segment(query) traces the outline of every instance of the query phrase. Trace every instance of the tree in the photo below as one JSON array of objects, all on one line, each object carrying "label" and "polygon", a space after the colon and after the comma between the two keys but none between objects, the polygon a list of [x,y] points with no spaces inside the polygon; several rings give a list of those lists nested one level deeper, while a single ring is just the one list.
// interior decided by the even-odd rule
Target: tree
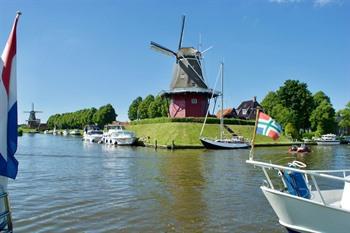
[{"label": "tree", "polygon": [[296,119],[295,120],[295,125],[297,129],[305,129],[309,128],[310,124],[309,118],[313,108],[313,99],[311,93],[308,89],[306,83],[302,83],[297,80],[286,80],[284,85],[279,88],[276,93],[279,101],[283,106],[288,108],[292,110],[295,114]]},{"label": "tree", "polygon": [[128,114],[128,118],[132,121],[138,119],[139,115],[138,117],[138,110],[139,106],[142,101],[142,98],[141,97],[137,97],[136,99],[132,101],[131,105],[129,107]]},{"label": "tree", "polygon": [[334,133],[336,124],[335,121],[335,111],[331,104],[326,100],[323,100],[319,105],[312,113],[310,117],[311,127],[312,130],[316,130],[318,134],[323,135],[321,134],[330,133]]},{"label": "tree", "polygon": [[349,129],[350,127],[350,102],[348,102],[345,108],[341,110],[338,112],[339,118],[340,120],[338,124],[340,128],[345,129]]},{"label": "tree", "polygon": [[285,129],[285,134],[288,136],[292,137],[294,139],[298,138],[299,134],[297,129],[296,128],[293,123],[287,123]]},{"label": "tree", "polygon": [[327,103],[331,103],[330,99],[324,92],[320,91],[316,92],[313,96],[314,108],[318,108],[316,107],[318,106],[324,101],[329,102]]},{"label": "tree", "polygon": [[284,129],[288,123],[292,123],[295,128],[296,119],[296,115],[294,111],[286,107],[285,107],[281,104],[276,104],[272,109],[270,115],[273,118],[280,124],[281,124]]},{"label": "tree", "polygon": [[271,91],[270,91],[261,102],[261,106],[262,106],[264,110],[267,114],[272,116],[272,111],[274,106],[275,106],[279,103],[277,94],[275,92]]},{"label": "tree", "polygon": [[115,112],[115,111],[111,104],[108,104],[104,106],[101,106],[97,112],[93,115],[93,119],[94,123],[95,123],[101,127],[102,127],[107,124],[111,123],[116,120],[115,119],[117,115]]},{"label": "tree", "polygon": [[167,116],[168,109],[168,105],[166,99],[162,98],[161,96],[157,96],[153,102],[150,105],[148,109],[148,114],[149,118],[151,118],[162,117]]},{"label": "tree", "polygon": [[151,104],[154,100],[154,96],[153,95],[149,95],[140,103],[138,108],[139,116],[140,119],[144,119],[149,118],[148,111],[148,109]]}]

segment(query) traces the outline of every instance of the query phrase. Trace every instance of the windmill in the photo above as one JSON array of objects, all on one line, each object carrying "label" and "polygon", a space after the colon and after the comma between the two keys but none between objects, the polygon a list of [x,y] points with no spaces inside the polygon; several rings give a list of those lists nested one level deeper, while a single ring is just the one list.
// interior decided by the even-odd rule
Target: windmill
[{"label": "windmill", "polygon": [[32,129],[36,129],[39,128],[40,124],[40,119],[37,119],[36,117],[36,113],[42,113],[42,111],[38,111],[34,110],[34,103],[32,103],[32,107],[31,111],[24,111],[24,113],[29,113],[29,117],[27,121],[27,123],[28,127]]},{"label": "windmill", "polygon": [[202,52],[193,47],[184,47],[182,46],[184,34],[185,22],[186,17],[182,15],[182,19],[180,37],[178,47],[176,52],[161,45],[151,40],[150,45],[152,49],[163,54],[174,57],[176,61],[174,68],[172,80],[170,86],[170,90],[166,91],[162,91],[161,95],[170,99],[169,112],[170,117],[201,117],[205,116],[209,105],[209,99],[212,97],[217,97],[218,93],[208,88],[203,76],[202,63]]}]

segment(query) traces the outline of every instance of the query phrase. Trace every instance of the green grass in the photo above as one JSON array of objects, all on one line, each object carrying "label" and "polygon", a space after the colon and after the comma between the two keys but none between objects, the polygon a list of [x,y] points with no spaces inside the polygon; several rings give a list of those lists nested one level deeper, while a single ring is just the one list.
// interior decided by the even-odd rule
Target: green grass
[{"label": "green grass", "polygon": [[[199,135],[203,124],[197,123],[185,123],[173,122],[171,123],[156,123],[152,124],[132,125],[127,126],[127,129],[135,132],[139,138],[147,139],[147,143],[154,144],[155,140],[157,140],[158,145],[171,145],[172,141],[174,140],[175,145],[202,145],[199,139]],[[248,125],[228,125],[237,134],[251,140],[253,130],[254,126]],[[287,143],[291,141],[283,135],[278,141],[274,141],[268,137],[257,135],[256,140],[256,144],[264,144]],[[219,136],[219,124],[210,124],[205,126],[203,133],[203,137],[210,137],[214,138]],[[225,134],[229,138],[229,133],[225,130]]]}]

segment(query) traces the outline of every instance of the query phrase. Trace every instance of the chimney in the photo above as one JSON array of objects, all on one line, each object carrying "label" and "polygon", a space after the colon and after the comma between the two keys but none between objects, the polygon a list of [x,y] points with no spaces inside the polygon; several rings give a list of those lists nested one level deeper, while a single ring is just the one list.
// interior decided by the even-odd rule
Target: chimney
[{"label": "chimney", "polygon": [[256,100],[256,96],[253,97],[253,101],[255,104]]}]

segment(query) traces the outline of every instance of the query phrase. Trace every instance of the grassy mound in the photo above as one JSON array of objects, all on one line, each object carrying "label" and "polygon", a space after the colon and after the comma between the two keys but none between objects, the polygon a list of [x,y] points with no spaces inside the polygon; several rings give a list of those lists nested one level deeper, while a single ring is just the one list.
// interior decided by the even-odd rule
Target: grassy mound
[{"label": "grassy mound", "polygon": [[[130,125],[126,128],[135,132],[139,138],[143,139],[146,143],[154,144],[155,140],[157,140],[158,145],[171,145],[173,140],[176,145],[201,145],[199,138],[200,132],[203,124],[197,123],[188,123],[172,122],[170,123],[155,123]],[[255,126],[249,125],[229,125],[230,128],[237,134],[251,140],[253,130]],[[218,124],[209,124],[204,127],[203,136],[205,137],[218,138],[220,132]],[[268,137],[257,135],[256,140],[256,144],[264,144],[287,143],[291,141],[283,136],[278,140],[274,141]],[[226,130],[225,135],[230,138],[230,135]]]}]

